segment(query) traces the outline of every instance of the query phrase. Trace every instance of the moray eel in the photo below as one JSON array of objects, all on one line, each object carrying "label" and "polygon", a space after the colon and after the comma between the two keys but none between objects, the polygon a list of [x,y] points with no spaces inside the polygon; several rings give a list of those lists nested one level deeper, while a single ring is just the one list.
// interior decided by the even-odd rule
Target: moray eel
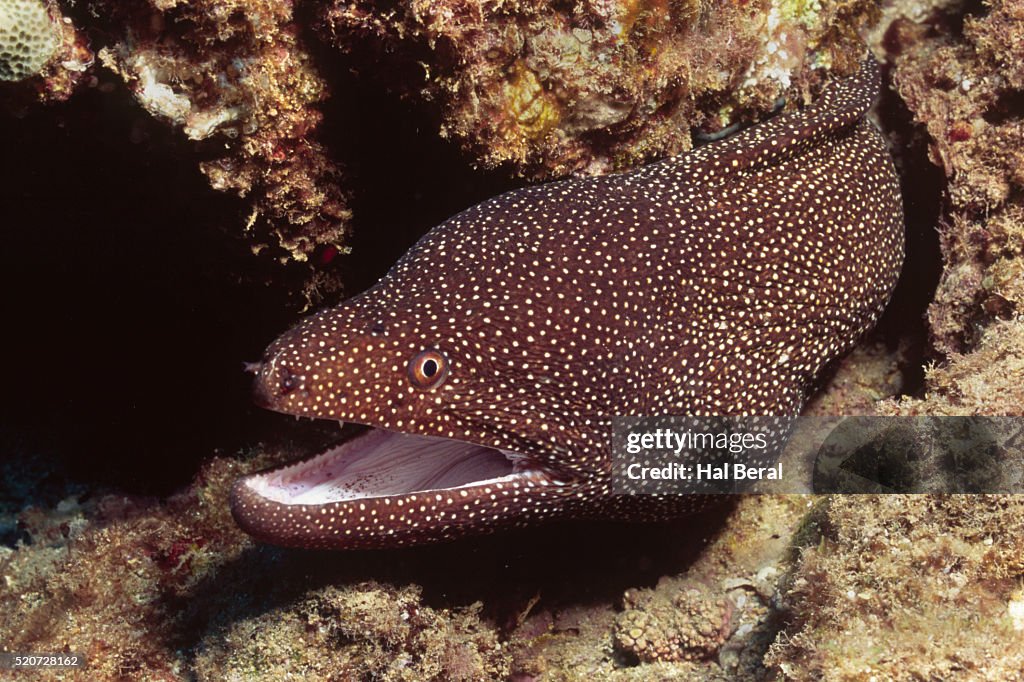
[{"label": "moray eel", "polygon": [[371,548],[410,545],[557,518],[659,519],[694,509],[694,496],[611,495],[610,430],[614,415],[795,415],[822,367],[846,352],[877,321],[898,278],[904,251],[902,207],[896,175],[882,136],[864,116],[880,90],[878,66],[870,57],[856,75],[829,83],[817,102],[693,151],[620,174],[567,180],[508,192],[470,208],[430,230],[372,289],[311,316],[275,340],[258,366],[255,393],[259,405],[288,414],[367,425],[369,431],[307,461],[241,478],[232,489],[232,511],[241,527],[259,540],[292,547]]}]

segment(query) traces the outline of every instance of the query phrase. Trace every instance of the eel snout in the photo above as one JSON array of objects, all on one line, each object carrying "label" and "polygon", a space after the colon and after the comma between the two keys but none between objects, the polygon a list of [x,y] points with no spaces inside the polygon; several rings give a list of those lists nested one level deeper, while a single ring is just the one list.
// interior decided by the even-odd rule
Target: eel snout
[{"label": "eel snout", "polygon": [[255,404],[265,409],[281,411],[279,406],[281,399],[298,391],[304,391],[305,380],[302,374],[281,363],[271,361],[259,363],[252,389],[252,396]]}]

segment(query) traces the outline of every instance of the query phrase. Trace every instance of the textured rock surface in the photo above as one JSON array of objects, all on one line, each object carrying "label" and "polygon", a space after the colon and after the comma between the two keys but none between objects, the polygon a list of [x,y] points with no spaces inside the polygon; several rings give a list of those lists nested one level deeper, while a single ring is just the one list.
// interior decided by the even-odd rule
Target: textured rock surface
[{"label": "textured rock surface", "polygon": [[1019,382],[1020,313],[1024,304],[1024,200],[1024,119],[1021,115],[1024,95],[1024,58],[1016,47],[1024,43],[1024,4],[1018,0],[997,1],[964,16],[965,6],[956,2],[940,3],[886,2],[885,15],[891,19],[878,41],[895,65],[894,75],[898,92],[928,140],[929,157],[947,179],[946,198],[938,227],[944,267],[942,277],[927,314],[934,365],[927,372],[925,403],[906,398],[897,405],[882,403],[881,413],[949,413],[1024,414],[1024,400],[1016,387]]},{"label": "textured rock surface", "polygon": [[226,624],[205,641],[195,663],[198,679],[211,682],[229,679],[286,679],[292,676],[322,679],[371,679],[386,682],[411,681],[470,682],[508,677],[510,659],[492,626],[479,622],[479,604],[453,612],[425,607],[418,589],[410,585],[399,589],[374,583],[359,583],[342,587],[330,586],[310,592],[288,608],[241,619],[231,612]]},{"label": "textured rock surface", "polygon": [[[347,251],[350,242],[352,178],[343,171],[343,161],[325,146],[321,111],[330,95],[335,115],[366,105],[345,91],[352,79],[340,72],[358,71],[358,81],[405,95],[416,102],[427,133],[454,137],[474,160],[537,179],[621,169],[690,148],[693,127],[710,133],[764,116],[783,95],[793,104],[812,97],[829,71],[852,73],[861,53],[856,32],[875,11],[869,0],[759,0],[749,3],[649,2],[642,0],[588,2],[570,6],[519,0],[498,5],[476,0],[418,0],[396,11],[387,3],[331,3],[299,10],[287,0],[181,2],[177,0],[91,0],[73,8],[74,24],[51,6],[51,20],[64,35],[55,73],[38,95],[46,102],[68,97],[79,82],[99,83],[84,36],[88,35],[103,64],[118,74],[145,110],[190,138],[211,185],[244,198],[244,231],[254,250],[288,261]],[[322,48],[302,23],[317,24],[319,40],[346,55]],[[28,0],[10,0],[19,6],[43,7]]]},{"label": "textured rock surface", "polygon": [[997,322],[987,328],[978,345],[968,354],[951,354],[946,362],[930,367],[926,373],[928,392],[923,399],[906,398],[896,402],[888,401],[880,404],[877,409],[881,414],[906,415],[1021,415],[1024,411],[1024,384],[1021,380],[1024,375],[1024,322],[1018,321]]},{"label": "textured rock surface", "polygon": [[587,604],[568,609],[538,607],[514,632],[511,643],[515,658],[513,670],[533,679],[566,681],[587,678],[602,680],[754,680],[764,671],[760,659],[775,636],[778,625],[773,619],[772,605],[777,585],[790,556],[789,538],[801,528],[802,520],[812,506],[808,497],[758,496],[740,500],[725,525],[702,540],[701,552],[682,571],[661,577],[653,587],[625,589],[616,613],[610,613],[608,604]]},{"label": "textured rock surface", "polygon": [[373,55],[373,73],[390,88],[422,104],[441,121],[441,133],[453,137],[485,165],[508,164],[517,172],[539,178],[622,169],[654,157],[689,149],[691,127],[712,132],[772,109],[777,97],[806,98],[826,68],[848,73],[855,69],[861,44],[855,33],[875,9],[871,2],[794,2],[787,0],[759,0],[752,2],[650,2],[646,0],[608,0],[563,4],[518,0],[496,4],[478,0],[418,0],[396,8],[388,2],[332,3],[324,13],[324,39],[366,61],[365,55]]},{"label": "textured rock surface", "polygon": [[322,116],[317,106],[327,97],[327,85],[316,68],[294,22],[292,3],[282,0],[251,2],[212,0],[185,3],[172,0],[110,4],[98,0],[91,5],[116,21],[119,38],[99,53],[104,64],[125,78],[139,103],[154,116],[180,129],[191,141],[215,141],[200,166],[214,187],[247,198],[250,208],[245,228],[254,229],[253,249],[257,251],[269,245],[281,248],[291,258],[303,260],[318,246],[343,244],[349,217],[341,168],[316,138]]},{"label": "textured rock surface", "polygon": [[889,496],[837,496],[818,521],[818,532],[807,535],[798,566],[783,591],[783,601],[792,618],[785,635],[777,640],[766,660],[783,680],[939,679],[976,680],[1019,680],[1024,669],[1024,641],[1013,615],[1021,598],[1020,577],[1024,572],[1024,503],[1016,496]]},{"label": "textured rock surface", "polygon": [[943,170],[948,180],[948,204],[940,231],[945,270],[929,315],[934,346],[940,354],[961,353],[976,346],[983,329],[994,320],[1011,318],[1024,305],[1024,291],[1020,256],[1024,250],[1024,124],[1020,113],[1024,94],[1024,56],[1018,47],[1024,43],[1024,4],[1018,0],[995,0],[983,11],[964,17],[962,34],[931,29],[936,23],[957,21],[939,12],[928,22],[897,21],[889,28],[888,41],[895,51],[895,77],[898,91],[915,118],[928,132],[931,160]]},{"label": "textured rock surface", "polygon": [[[1024,323],[1020,320],[1024,218],[1022,207],[1022,54],[1024,3],[1009,0],[968,7],[960,2],[897,0],[883,4],[884,21],[873,42],[888,52],[900,96],[925,135],[930,157],[947,181],[938,231],[945,270],[927,314],[933,361],[926,369],[923,396],[877,403],[876,413],[899,415],[1024,415]],[[852,496],[835,498],[818,523],[782,592],[790,621],[766,659],[780,677],[791,680],[830,680],[954,678],[959,680],[1022,679],[1021,618],[1021,520],[1024,516],[1018,496]]]},{"label": "textured rock surface", "polygon": [[7,615],[0,627],[0,638],[6,651],[73,651],[86,655],[90,667],[69,674],[71,680],[155,679],[177,679],[182,666],[169,643],[186,623],[193,623],[211,605],[188,601],[188,595],[218,572],[240,552],[245,543],[219,500],[236,467],[228,461],[207,469],[196,486],[160,505],[151,500],[108,495],[86,501],[71,496],[52,510],[25,508],[18,519],[28,541],[16,549],[5,548],[0,556],[0,569],[6,582],[0,600]]}]

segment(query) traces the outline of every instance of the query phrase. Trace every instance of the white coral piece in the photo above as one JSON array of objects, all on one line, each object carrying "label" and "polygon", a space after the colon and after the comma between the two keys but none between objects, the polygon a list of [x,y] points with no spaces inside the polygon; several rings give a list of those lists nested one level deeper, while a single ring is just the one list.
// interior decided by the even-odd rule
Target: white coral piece
[{"label": "white coral piece", "polygon": [[57,33],[51,22],[46,6],[38,0],[0,0],[0,81],[19,81],[38,74],[53,56],[59,44]]}]

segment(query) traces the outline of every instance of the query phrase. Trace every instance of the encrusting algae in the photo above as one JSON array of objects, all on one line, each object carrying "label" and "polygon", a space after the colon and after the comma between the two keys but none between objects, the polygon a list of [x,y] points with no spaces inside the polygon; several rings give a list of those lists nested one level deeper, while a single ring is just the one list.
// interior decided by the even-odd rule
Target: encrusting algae
[{"label": "encrusting algae", "polygon": [[857,30],[874,12],[873,2],[805,2],[765,0],[720,3],[614,0],[563,5],[518,0],[496,4],[478,0],[418,0],[395,9],[387,2],[327,4],[320,33],[343,52],[372,56],[375,77],[440,118],[442,135],[451,136],[486,166],[505,165],[536,180],[576,173],[595,174],[626,168],[691,147],[690,129],[716,130],[772,109],[781,95],[807,100],[820,79],[817,69],[827,66],[848,74],[856,68]]}]

